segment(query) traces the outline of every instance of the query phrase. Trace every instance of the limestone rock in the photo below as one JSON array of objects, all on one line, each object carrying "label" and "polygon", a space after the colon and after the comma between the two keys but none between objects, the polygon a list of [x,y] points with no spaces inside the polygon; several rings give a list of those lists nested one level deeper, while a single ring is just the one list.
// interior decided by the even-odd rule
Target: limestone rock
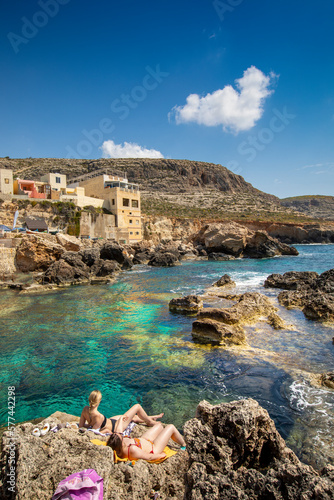
[{"label": "limestone rock", "polygon": [[106,260],[113,260],[117,262],[121,265],[123,269],[127,269],[132,267],[132,260],[129,256],[126,250],[125,250],[117,243],[112,243],[110,242],[103,245],[100,251],[100,255],[101,259]]},{"label": "limestone rock", "polygon": [[16,264],[18,269],[23,272],[27,272],[45,270],[49,267],[51,263],[57,261],[65,251],[64,247],[58,244],[56,244],[40,236],[31,235],[27,235],[23,237],[21,242],[16,251]]},{"label": "limestone rock", "polygon": [[289,287],[289,289],[282,292],[278,295],[278,299],[281,304],[288,308],[296,307],[301,308],[308,319],[321,321],[334,322],[334,268],[321,274],[320,276],[315,273],[285,273],[283,276],[279,275],[270,275],[266,281],[267,286],[275,286],[285,288]]},{"label": "limestone rock", "polygon": [[261,316],[267,316],[271,313],[277,310],[273,305],[270,299],[264,295],[256,292],[252,293],[248,292],[239,296],[236,304],[229,308],[204,308],[198,315],[198,319],[209,318],[229,324],[240,324],[253,321]]},{"label": "limestone rock", "polygon": [[334,499],[334,467],[329,466],[319,473],[310,467],[300,462],[294,453],[288,448],[276,429],[266,410],[260,407],[256,401],[249,399],[213,406],[205,401],[201,402],[197,409],[197,418],[188,421],[184,427],[184,431],[190,462],[186,480],[186,499],[193,500],[244,500],[267,499],[280,500],[284,499],[309,500],[316,498],[324,500]]},{"label": "limestone rock", "polygon": [[198,234],[194,238],[197,244],[203,244],[208,251],[213,252],[223,252],[230,255],[239,256],[241,255],[246,245],[248,232],[249,233],[248,229],[235,223],[222,224],[216,223],[204,226]]},{"label": "limestone rock", "polygon": [[298,252],[296,248],[280,242],[277,239],[273,238],[263,231],[257,231],[252,236],[251,234],[247,241],[247,244],[244,250],[245,255],[252,258],[258,258],[273,257],[277,255],[298,255]]},{"label": "limestone rock", "polygon": [[118,262],[112,261],[103,261],[100,268],[99,269],[96,274],[96,276],[101,277],[103,277],[108,276],[113,274],[121,269],[119,264],[116,263]]},{"label": "limestone rock", "polygon": [[220,287],[229,287],[236,286],[235,282],[233,281],[229,275],[225,274],[217,281],[213,284],[213,286]]},{"label": "limestone rock", "polygon": [[56,236],[57,242],[62,246],[68,251],[79,251],[82,245],[80,240],[74,236],[69,235],[65,234],[57,233]]},{"label": "limestone rock", "polygon": [[[8,467],[8,458],[10,441],[8,431],[3,436],[3,453],[1,459],[0,497],[4,500],[45,500],[50,499],[59,482],[71,474],[87,468],[93,468],[104,479],[104,500],[134,500],[150,498],[150,493],[153,489],[159,492],[162,498],[178,499],[183,497],[184,491],[184,481],[188,460],[188,454],[183,450],[161,464],[150,464],[142,460],[137,461],[133,467],[123,463],[115,465],[111,448],[104,446],[98,446],[90,442],[96,436],[90,432],[82,434],[71,428],[64,428],[55,433],[49,431],[44,437],[36,437],[32,435],[32,431],[36,424],[26,423],[16,427],[15,439],[16,447],[16,479],[17,495],[11,495],[6,486]],[[76,417],[57,412],[37,425],[40,429],[46,421],[53,425],[63,422],[78,421]],[[142,426],[136,426],[132,436],[139,436],[147,429]],[[171,441],[169,445],[178,449]],[[98,437],[104,440],[103,436]]]},{"label": "limestone rock", "polygon": [[325,373],[321,375],[321,383],[322,385],[332,389],[334,389],[334,371],[326,373]]},{"label": "limestone rock", "polygon": [[273,312],[268,315],[268,322],[273,328],[277,330],[286,328],[286,326],[283,320],[279,317],[277,313]]},{"label": "limestone rock", "polygon": [[270,236],[264,231],[253,231],[237,223],[215,223],[205,225],[197,234],[193,236],[193,240],[196,245],[204,245],[206,250],[210,253],[223,253],[237,257],[241,257],[245,256],[255,258],[273,257],[277,255],[298,255],[298,251],[293,247],[287,245]]},{"label": "limestone rock", "polygon": [[219,261],[225,261],[234,260],[235,258],[234,256],[226,254],[227,253],[217,252],[210,252],[208,255],[208,260]]},{"label": "limestone rock", "polygon": [[177,298],[172,299],[169,303],[169,310],[174,312],[178,312],[186,314],[195,314],[203,307],[203,303],[200,297],[193,295]]},{"label": "limestone rock", "polygon": [[287,290],[296,290],[305,287],[305,285],[310,285],[319,275],[315,272],[304,272],[290,271],[283,274],[273,274],[267,277],[263,285],[267,288],[279,288]]},{"label": "limestone rock", "polygon": [[168,252],[158,252],[153,255],[148,263],[148,265],[156,267],[162,266],[163,267],[169,267],[174,266],[179,262],[178,258],[174,253]]},{"label": "limestone rock", "polygon": [[241,345],[246,344],[245,335],[243,329],[238,326],[221,324],[221,322],[208,318],[200,319],[193,322],[192,329],[192,336],[195,341],[202,343],[207,343],[218,344],[222,346]]}]

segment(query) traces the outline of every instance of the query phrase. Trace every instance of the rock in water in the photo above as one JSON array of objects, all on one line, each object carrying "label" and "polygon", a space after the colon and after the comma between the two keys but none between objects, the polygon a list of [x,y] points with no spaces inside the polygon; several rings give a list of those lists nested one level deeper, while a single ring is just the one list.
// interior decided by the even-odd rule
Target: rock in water
[{"label": "rock in water", "polygon": [[236,284],[231,278],[228,274],[224,274],[219,280],[212,285],[218,287],[236,286]]},{"label": "rock in water", "polygon": [[186,500],[251,500],[256,499],[285,500],[308,500],[315,499],[328,500],[334,498],[334,467],[330,465],[318,473],[311,467],[301,463],[293,452],[286,445],[266,411],[255,400],[249,399],[213,406],[204,400],[197,408],[197,418],[188,421],[184,427],[184,431],[190,463],[186,479]]},{"label": "rock in water", "polygon": [[170,301],[169,306],[170,311],[183,313],[186,314],[195,314],[203,307],[203,303],[199,296],[193,295],[183,297],[179,298],[175,298]]},{"label": "rock in water", "polygon": [[334,268],[319,275],[317,273],[309,272],[289,272],[282,275],[276,274],[270,275],[265,282],[266,287],[284,288],[285,290],[278,295],[278,299],[281,304],[288,308],[296,307],[301,308],[308,319],[330,322],[334,322]]}]

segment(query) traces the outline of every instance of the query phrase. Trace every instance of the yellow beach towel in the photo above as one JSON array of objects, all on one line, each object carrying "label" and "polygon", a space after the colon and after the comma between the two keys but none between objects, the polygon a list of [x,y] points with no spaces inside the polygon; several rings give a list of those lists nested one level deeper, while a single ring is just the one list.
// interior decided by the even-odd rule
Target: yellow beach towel
[{"label": "yellow beach towel", "polygon": [[[150,463],[160,463],[177,453],[177,451],[171,449],[167,446],[166,446],[163,451],[166,455],[164,458],[147,461]],[[126,458],[122,458],[118,457],[118,456],[114,450],[114,463],[124,462],[128,462],[129,460]],[[106,446],[106,441],[102,441],[98,439],[94,439],[90,441],[93,442],[91,443],[98,445],[102,445]],[[134,464],[136,460],[130,460]]]}]

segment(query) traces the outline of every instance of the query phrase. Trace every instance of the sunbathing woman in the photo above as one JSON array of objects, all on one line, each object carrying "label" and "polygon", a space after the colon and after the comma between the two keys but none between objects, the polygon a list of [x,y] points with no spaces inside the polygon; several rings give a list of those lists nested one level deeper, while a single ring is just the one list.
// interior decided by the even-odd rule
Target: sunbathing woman
[{"label": "sunbathing woman", "polygon": [[137,404],[132,407],[123,415],[119,415],[109,418],[106,417],[97,410],[102,398],[102,393],[98,390],[93,390],[89,396],[89,406],[85,406],[81,414],[78,428],[87,427],[100,431],[102,434],[114,432],[114,431],[123,432],[132,421],[136,423],[145,423],[149,426],[154,426],[157,419],[162,417],[163,413],[157,415],[149,416],[139,404]]},{"label": "sunbathing woman", "polygon": [[170,438],[182,446],[185,446],[186,444],[182,436],[174,425],[170,424],[165,427],[163,427],[161,423],[156,423],[152,428],[148,430],[139,438],[134,438],[124,437],[121,432],[114,432],[107,441],[107,446],[109,446],[114,450],[115,450],[119,458],[126,458],[130,460],[142,459],[147,460],[154,460],[163,458],[167,455],[163,451],[167,444]]}]

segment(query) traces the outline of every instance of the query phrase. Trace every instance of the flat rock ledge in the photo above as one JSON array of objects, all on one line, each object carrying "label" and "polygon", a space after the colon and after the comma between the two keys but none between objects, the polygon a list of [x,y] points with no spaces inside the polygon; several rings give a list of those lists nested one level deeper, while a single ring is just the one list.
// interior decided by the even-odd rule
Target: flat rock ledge
[{"label": "flat rock ledge", "polygon": [[276,313],[277,309],[273,304],[269,298],[262,294],[256,292],[252,293],[245,293],[237,297],[237,303],[231,307],[221,308],[203,308],[197,315],[197,320],[193,323],[192,330],[193,339],[198,342],[218,344],[222,346],[239,345],[246,345],[246,340],[244,331],[242,325],[251,323],[257,321],[263,316],[267,318],[267,322],[275,328],[283,328],[284,324],[280,319]]},{"label": "flat rock ledge", "polygon": [[[181,451],[161,464],[152,464],[139,460],[131,467],[125,463],[114,465],[112,450],[108,447],[93,445],[90,440],[96,436],[88,432],[81,434],[71,428],[63,428],[56,433],[48,432],[44,437],[36,437],[31,434],[35,424],[27,423],[16,426],[15,438],[9,438],[8,431],[4,433],[2,445],[0,496],[3,500],[50,500],[59,482],[70,474],[91,467],[104,479],[104,500],[130,500],[149,499],[152,490],[159,493],[161,500],[250,500],[254,499],[319,500],[329,500],[334,498],[334,467],[329,465],[317,473],[312,467],[301,463],[279,434],[268,414],[255,400],[248,399],[213,406],[203,400],[197,408],[196,417],[185,423],[184,431],[188,451]],[[11,439],[15,439],[15,473],[16,493],[10,493],[7,483],[9,468],[8,461],[11,456]],[[40,428],[47,421],[53,424],[77,419],[72,416],[57,412],[38,424]],[[136,426],[133,435],[137,436],[144,432],[144,426]],[[171,447],[178,447],[171,442]]]}]

